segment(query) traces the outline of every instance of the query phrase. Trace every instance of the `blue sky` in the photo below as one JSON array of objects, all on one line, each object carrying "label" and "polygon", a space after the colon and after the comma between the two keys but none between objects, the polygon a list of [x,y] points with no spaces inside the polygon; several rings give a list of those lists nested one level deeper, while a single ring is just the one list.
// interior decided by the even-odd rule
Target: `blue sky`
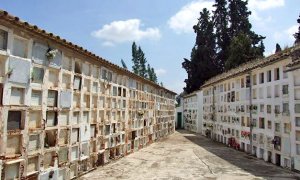
[{"label": "blue sky", "polygon": [[[0,8],[26,21],[79,45],[116,64],[121,65],[120,59],[124,59],[127,65],[131,69],[131,46],[133,41],[140,45],[145,53],[148,61],[157,71],[159,82],[163,82],[164,86],[178,93],[182,91],[186,74],[185,70],[180,67],[184,57],[189,59],[191,50],[195,41],[195,35],[191,27],[196,23],[200,11],[205,7],[212,10],[213,1],[207,0],[150,0],[90,0],[86,1],[82,0],[63,1],[59,0],[44,1],[32,0],[1,0]],[[249,0],[249,8],[252,12],[250,20],[254,29],[257,33],[267,37],[264,42],[266,47],[266,55],[272,54],[275,49],[275,44],[278,43],[283,47],[287,45],[291,46],[294,40],[292,34],[296,32],[298,26],[296,20],[299,16],[300,10],[299,0]]]}]

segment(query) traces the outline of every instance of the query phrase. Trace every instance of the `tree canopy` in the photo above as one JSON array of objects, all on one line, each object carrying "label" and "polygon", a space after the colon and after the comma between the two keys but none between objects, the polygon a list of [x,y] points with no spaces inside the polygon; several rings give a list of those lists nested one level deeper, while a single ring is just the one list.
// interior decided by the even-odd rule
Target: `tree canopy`
[{"label": "tree canopy", "polygon": [[157,76],[153,67],[150,66],[150,64],[147,64],[147,61],[144,53],[141,47],[139,46],[138,48],[135,42],[133,42],[132,47],[132,60],[133,64],[132,69],[134,73],[140,76],[156,83],[157,83]]},{"label": "tree canopy", "polygon": [[215,0],[214,9],[211,19],[210,12],[206,9],[204,9],[200,12],[200,16],[197,24],[193,28],[196,34],[196,39],[195,44],[192,49],[190,61],[184,57],[184,61],[182,64],[188,75],[188,79],[185,79],[186,87],[183,89],[188,93],[197,90],[207,80],[213,76],[236,67],[244,63],[263,56],[264,51],[265,49],[263,41],[264,37],[255,33],[252,29],[252,25],[249,21],[249,17],[252,13],[248,9],[248,0]]}]

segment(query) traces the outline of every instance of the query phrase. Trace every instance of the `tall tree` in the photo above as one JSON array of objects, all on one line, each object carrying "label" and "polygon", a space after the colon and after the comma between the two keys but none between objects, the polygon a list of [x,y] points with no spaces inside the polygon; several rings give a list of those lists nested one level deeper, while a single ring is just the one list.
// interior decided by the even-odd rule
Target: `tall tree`
[{"label": "tall tree", "polygon": [[230,45],[230,52],[231,52],[227,61],[226,60],[225,69],[229,69],[234,68],[243,63],[246,61],[252,60],[250,59],[252,58],[248,56],[248,52],[251,51],[251,41],[249,37],[245,34],[244,33],[240,33],[238,36],[234,37]]},{"label": "tall tree", "polygon": [[154,68],[151,68],[152,80],[150,80],[156,83],[158,82],[157,76],[155,72]]},{"label": "tall tree", "polygon": [[147,66],[147,77],[151,82],[153,78],[153,76],[150,65],[149,63]]},{"label": "tall tree", "polygon": [[124,69],[128,69],[126,64],[122,58],[121,61],[122,66]]},{"label": "tall tree", "polygon": [[[226,62],[227,65],[225,67],[226,70],[233,68],[241,64],[246,62],[257,58],[262,57],[265,49],[263,42],[264,37],[255,33],[255,32],[251,30],[252,26],[249,21],[249,17],[252,13],[247,9],[248,1],[238,0],[229,0],[229,15],[230,25],[229,30],[230,34],[231,42],[232,43],[242,42],[247,44],[249,38],[250,42],[250,50],[243,55],[244,59],[234,59],[234,57],[240,57],[234,54],[237,50],[232,48],[237,47],[237,44],[230,44],[229,57],[227,61],[232,61],[230,62]],[[246,50],[249,47],[245,47]],[[235,39],[235,41],[232,40]]]},{"label": "tall tree", "polygon": [[297,20],[297,21],[299,24],[298,32],[294,34],[295,40],[295,44],[300,44],[300,14],[299,17]]},{"label": "tall tree", "polygon": [[227,0],[215,0],[215,4],[213,5],[216,9],[213,12],[213,19],[215,30],[216,41],[217,61],[219,68],[220,72],[224,70],[225,63],[228,58],[229,54],[230,39],[229,34],[229,29],[228,25],[229,19],[227,7]]},{"label": "tall tree", "polygon": [[145,57],[145,55],[140,46],[139,46],[138,50],[137,54],[138,52],[139,67],[139,75],[144,78],[147,78],[147,72],[146,65],[147,61]]},{"label": "tall tree", "polygon": [[138,75],[139,75],[140,66],[138,54],[138,50],[135,42],[133,42],[132,47],[132,60],[133,64],[132,68],[133,72],[134,73]]},{"label": "tall tree", "polygon": [[276,48],[275,53],[277,53],[281,51],[282,51],[281,47],[277,42],[276,44]]},{"label": "tall tree", "polygon": [[212,20],[211,20],[209,11],[205,7],[201,13],[200,11],[200,17],[197,24],[193,28],[196,35],[196,42],[194,47],[191,53],[191,60],[185,59],[182,64],[183,68],[187,71],[188,75],[188,79],[185,80],[186,86],[184,89],[187,93],[194,91],[200,88],[201,85],[207,80],[218,73],[217,66],[215,59],[216,54],[215,49],[215,37],[213,33],[214,27]]}]

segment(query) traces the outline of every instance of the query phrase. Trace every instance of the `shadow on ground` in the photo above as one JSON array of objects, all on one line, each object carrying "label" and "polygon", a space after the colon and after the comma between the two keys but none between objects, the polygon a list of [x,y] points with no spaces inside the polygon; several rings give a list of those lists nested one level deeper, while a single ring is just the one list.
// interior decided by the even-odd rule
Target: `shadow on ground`
[{"label": "shadow on ground", "polygon": [[193,133],[185,130],[176,130],[185,138],[203,148],[209,152],[230,163],[231,164],[240,168],[247,172],[252,174],[258,177],[262,177],[268,179],[300,179],[300,175],[296,173],[291,171],[274,165],[275,164],[268,163],[262,160],[252,156],[244,152],[239,151],[228,147],[221,143],[213,141],[212,140],[198,134]]}]

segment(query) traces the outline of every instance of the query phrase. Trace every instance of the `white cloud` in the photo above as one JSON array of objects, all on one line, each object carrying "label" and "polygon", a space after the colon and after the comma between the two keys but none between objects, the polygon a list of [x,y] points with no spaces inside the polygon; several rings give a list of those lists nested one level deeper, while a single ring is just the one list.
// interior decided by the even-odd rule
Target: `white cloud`
[{"label": "white cloud", "polygon": [[279,41],[291,41],[295,40],[294,35],[298,30],[298,25],[294,25],[286,29],[281,31],[282,32],[274,32],[273,35],[274,40]]},{"label": "white cloud", "polygon": [[285,0],[249,0],[249,8],[252,10],[265,10],[279,7],[283,7],[285,4]]},{"label": "white cloud", "polygon": [[211,11],[213,9],[212,5],[215,3],[213,1],[197,0],[188,4],[183,7],[173,16],[169,19],[168,23],[169,27],[175,31],[177,33],[186,33],[193,32],[192,26],[193,27],[197,22],[197,20],[199,17],[200,10],[201,12],[203,8],[206,8]]},{"label": "white cloud", "polygon": [[156,75],[159,76],[166,74],[168,72],[164,69],[160,68],[160,69],[155,70]]},{"label": "white cloud", "polygon": [[294,25],[292,26],[286,30],[285,29],[285,33],[289,36],[290,40],[295,40],[294,35],[298,30],[298,25]]},{"label": "white cloud", "polygon": [[159,29],[157,28],[148,28],[144,30],[140,29],[142,25],[140,20],[138,19],[127,19],[129,20],[121,21],[114,21],[109,24],[104,25],[101,29],[92,32],[92,36],[104,40],[103,46],[112,46],[118,43],[121,43],[131,41],[139,41],[143,39],[147,39],[156,40],[160,39],[161,35]]}]

